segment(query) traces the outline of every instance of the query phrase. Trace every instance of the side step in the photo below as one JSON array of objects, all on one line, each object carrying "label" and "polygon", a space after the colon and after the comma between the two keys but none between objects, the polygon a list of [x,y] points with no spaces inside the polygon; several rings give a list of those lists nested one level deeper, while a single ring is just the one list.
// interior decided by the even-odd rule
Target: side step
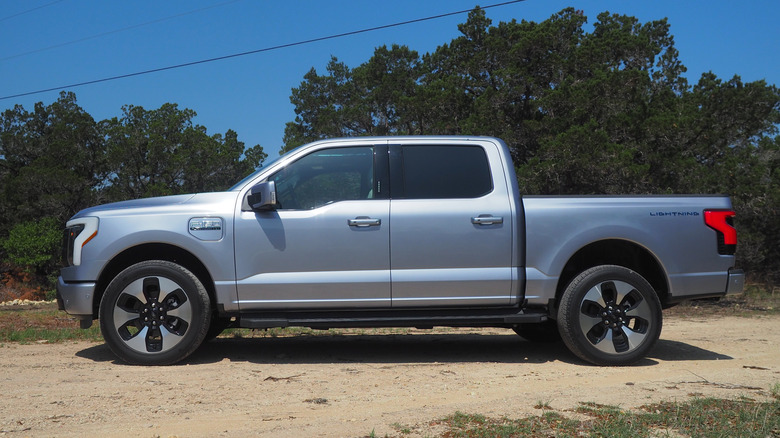
[{"label": "side step", "polygon": [[516,324],[525,323],[540,323],[548,320],[547,312],[541,311],[517,310],[516,308],[511,312],[481,311],[483,312],[441,311],[432,312],[426,311],[408,312],[375,311],[328,313],[310,313],[300,312],[265,314],[247,314],[239,316],[237,325],[241,327],[259,329],[283,327],[305,327],[317,329],[342,328],[403,327],[431,328],[435,326],[464,327],[510,327]]}]

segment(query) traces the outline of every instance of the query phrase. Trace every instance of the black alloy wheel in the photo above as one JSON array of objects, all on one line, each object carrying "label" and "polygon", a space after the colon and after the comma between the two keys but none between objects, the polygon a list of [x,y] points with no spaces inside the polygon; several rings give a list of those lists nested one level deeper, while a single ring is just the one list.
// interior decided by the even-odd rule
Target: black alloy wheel
[{"label": "black alloy wheel", "polygon": [[650,284],[638,273],[621,266],[604,265],[588,269],[573,279],[562,295],[559,310],[558,324],[562,338],[570,350],[579,357],[589,362],[600,365],[627,365],[643,359],[659,338],[662,326],[662,313],[659,298]]},{"label": "black alloy wheel", "polygon": [[199,279],[187,269],[174,263],[165,261],[147,261],[130,266],[119,274],[109,285],[101,301],[100,310],[100,327],[107,344],[118,357],[127,363],[147,365],[163,365],[178,362],[191,354],[203,341],[209,328],[210,302],[208,295]]}]

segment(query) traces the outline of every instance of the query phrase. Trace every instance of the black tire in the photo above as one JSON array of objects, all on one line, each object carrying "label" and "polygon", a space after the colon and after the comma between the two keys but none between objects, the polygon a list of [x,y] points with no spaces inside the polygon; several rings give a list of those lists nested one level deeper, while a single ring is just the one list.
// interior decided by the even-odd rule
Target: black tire
[{"label": "black tire", "polygon": [[220,317],[215,315],[211,319],[210,327],[205,337],[204,342],[207,342],[212,340],[219,336],[223,331],[232,326],[233,323],[230,318]]},{"label": "black tire", "polygon": [[627,268],[613,265],[604,265],[591,268],[581,273],[571,281],[562,295],[559,307],[558,324],[561,336],[568,348],[580,358],[597,365],[628,365],[644,358],[657,341],[662,330],[662,311],[659,299],[653,288],[641,275]]},{"label": "black tire", "polygon": [[554,320],[548,320],[541,323],[528,323],[518,324],[513,327],[513,330],[520,336],[532,343],[556,343],[561,341],[561,338],[557,324]]},{"label": "black tire", "polygon": [[209,329],[211,310],[210,300],[204,286],[194,274],[180,265],[166,261],[154,260],[138,263],[125,269],[111,281],[102,298],[99,311],[100,329],[107,344],[116,356],[127,363],[143,365],[168,365],[182,360],[194,352],[203,341]]}]

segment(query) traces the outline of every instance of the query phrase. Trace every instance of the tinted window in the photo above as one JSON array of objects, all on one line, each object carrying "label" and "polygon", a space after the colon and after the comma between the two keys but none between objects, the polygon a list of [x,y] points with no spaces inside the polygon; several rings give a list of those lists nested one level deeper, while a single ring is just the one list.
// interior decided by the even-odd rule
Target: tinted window
[{"label": "tinted window", "polygon": [[403,178],[405,198],[473,198],[482,196],[492,191],[492,180],[486,155],[483,149],[477,146],[406,146],[402,148],[404,174]]},{"label": "tinted window", "polygon": [[346,200],[373,199],[373,147],[358,147],[356,148],[338,148],[322,150],[310,154],[292,163],[268,179],[275,182],[279,209],[312,209],[331,203]]}]

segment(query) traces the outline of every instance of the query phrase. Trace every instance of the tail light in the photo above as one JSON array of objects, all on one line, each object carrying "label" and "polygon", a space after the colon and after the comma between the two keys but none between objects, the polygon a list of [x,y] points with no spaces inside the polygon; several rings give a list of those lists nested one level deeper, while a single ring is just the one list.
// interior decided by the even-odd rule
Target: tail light
[{"label": "tail light", "polygon": [[732,210],[704,210],[704,218],[706,225],[715,230],[717,234],[717,243],[718,253],[724,255],[732,255],[736,253],[737,237],[737,233],[732,221],[736,213]]}]

